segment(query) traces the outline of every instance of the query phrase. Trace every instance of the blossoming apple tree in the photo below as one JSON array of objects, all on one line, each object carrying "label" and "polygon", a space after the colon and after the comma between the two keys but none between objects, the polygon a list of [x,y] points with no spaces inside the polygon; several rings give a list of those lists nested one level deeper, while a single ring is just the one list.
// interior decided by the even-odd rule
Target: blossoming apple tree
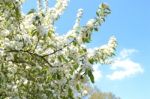
[{"label": "blossoming apple tree", "polygon": [[93,68],[93,64],[98,63],[104,64],[108,64],[110,57],[114,55],[115,50],[116,46],[116,41],[115,37],[111,37],[107,44],[97,48],[92,49],[92,50],[86,47],[85,44],[91,42],[91,36],[93,31],[98,31],[98,27],[105,21],[105,17],[110,13],[109,7],[105,4],[101,4],[98,8],[95,18],[91,19],[83,26],[80,25],[80,20],[83,14],[83,10],[79,8],[77,15],[74,25],[71,30],[64,35],[57,34],[55,31],[54,22],[58,20],[60,16],[66,8],[68,4],[68,0],[57,0],[55,5],[52,9],[48,5],[48,0],[37,0],[37,10],[32,9],[29,13],[25,14],[22,12],[21,7],[24,0],[0,0],[0,98],[5,99],[73,99],[78,97],[82,98],[83,86],[85,82],[90,82],[94,83]]}]

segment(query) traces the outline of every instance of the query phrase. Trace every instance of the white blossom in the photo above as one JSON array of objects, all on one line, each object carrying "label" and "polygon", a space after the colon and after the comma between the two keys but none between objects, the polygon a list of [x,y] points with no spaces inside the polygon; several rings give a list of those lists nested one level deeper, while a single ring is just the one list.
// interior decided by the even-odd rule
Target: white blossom
[{"label": "white blossom", "polygon": [[76,17],[77,17],[76,21],[73,27],[73,29],[79,28],[80,26],[80,20],[83,14],[83,9],[78,9],[78,12]]},{"label": "white blossom", "polygon": [[0,36],[4,36],[5,37],[9,35],[10,34],[9,30],[4,30],[0,31]]},{"label": "white blossom", "polygon": [[47,34],[49,30],[48,26],[47,26],[39,25],[41,26],[37,26],[37,30],[39,31],[41,35],[47,35]]},{"label": "white blossom", "polygon": [[94,26],[95,20],[96,19],[92,19],[88,21],[86,25],[87,26],[90,28],[92,28]]}]

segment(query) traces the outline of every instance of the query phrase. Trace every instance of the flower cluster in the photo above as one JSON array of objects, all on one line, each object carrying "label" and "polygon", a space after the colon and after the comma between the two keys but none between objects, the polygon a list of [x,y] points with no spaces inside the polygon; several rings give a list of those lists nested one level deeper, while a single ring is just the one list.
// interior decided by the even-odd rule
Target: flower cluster
[{"label": "flower cluster", "polygon": [[98,8],[97,15],[94,19],[89,20],[85,26],[80,26],[80,20],[83,13],[83,9],[79,9],[77,14],[77,18],[73,27],[66,35],[62,35],[55,33],[54,23],[59,17],[66,8],[68,4],[68,0],[57,0],[56,5],[52,8],[48,8],[48,0],[45,0],[46,7],[42,7],[43,3],[41,0],[37,0],[38,2],[38,11],[31,11],[27,14],[23,14],[20,8],[23,0],[3,0],[3,2],[0,1],[0,98],[9,99],[50,99],[48,98],[57,99],[73,99],[78,97],[82,97],[82,90],[85,83],[90,82],[94,83],[93,69],[92,65],[95,63],[107,63],[106,61],[114,54],[116,46],[116,41],[115,37],[111,37],[108,43],[104,46],[90,50],[84,45],[90,42],[91,38],[92,31],[98,31],[98,27],[104,22],[106,16],[110,13],[110,9],[107,5],[103,4]]},{"label": "flower cluster", "polygon": [[113,35],[108,42],[108,44],[104,45],[100,46],[102,47],[92,49],[88,49],[89,51],[88,57],[90,62],[93,64],[93,62],[98,62],[102,64],[108,64],[112,62],[108,59],[113,56],[117,45],[117,43],[116,39]]}]

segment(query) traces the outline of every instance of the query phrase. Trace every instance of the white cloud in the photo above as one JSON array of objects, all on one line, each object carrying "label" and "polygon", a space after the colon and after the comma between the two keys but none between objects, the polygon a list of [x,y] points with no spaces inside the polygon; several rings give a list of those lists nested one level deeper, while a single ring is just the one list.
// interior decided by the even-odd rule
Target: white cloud
[{"label": "white cloud", "polygon": [[98,81],[102,76],[102,74],[99,68],[100,65],[98,64],[94,65],[93,68],[94,72],[93,73],[95,81]]},{"label": "white cloud", "polygon": [[122,58],[126,58],[132,54],[139,51],[135,50],[136,49],[123,49],[120,53],[120,57]]},{"label": "white cloud", "polygon": [[137,50],[133,49],[123,49],[120,53],[119,57],[117,57],[117,58],[111,66],[111,70],[113,70],[113,73],[106,76],[110,79],[113,80],[118,80],[122,79],[126,77],[130,77],[131,76],[139,73],[143,73],[143,71],[144,71],[139,63],[133,61],[128,57],[135,52],[137,52]]}]

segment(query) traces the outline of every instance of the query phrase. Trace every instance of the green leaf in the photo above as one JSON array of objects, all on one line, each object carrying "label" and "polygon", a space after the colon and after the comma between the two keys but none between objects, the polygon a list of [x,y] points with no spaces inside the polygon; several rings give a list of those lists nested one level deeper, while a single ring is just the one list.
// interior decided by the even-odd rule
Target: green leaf
[{"label": "green leaf", "polygon": [[64,62],[68,62],[68,61],[62,54],[62,59]]},{"label": "green leaf", "polygon": [[57,74],[57,79],[60,80],[61,78],[61,76],[58,72]]},{"label": "green leaf", "polygon": [[40,17],[39,16],[35,16],[35,20],[40,20]]},{"label": "green leaf", "polygon": [[89,61],[92,65],[94,63],[94,59],[92,58],[90,58]]},{"label": "green leaf", "polygon": [[52,37],[52,33],[50,32],[48,32],[48,36],[51,38]]},{"label": "green leaf", "polygon": [[80,66],[77,64],[75,64],[73,65],[74,69],[76,69]]},{"label": "green leaf", "polygon": [[33,31],[32,29],[31,35],[33,36],[39,33],[38,32],[35,28]]},{"label": "green leaf", "polygon": [[59,55],[61,56],[58,56],[58,60],[61,62],[68,62],[68,61],[63,55]]},{"label": "green leaf", "polygon": [[80,90],[80,85],[78,84],[77,83],[76,88],[79,92]]},{"label": "green leaf", "polygon": [[75,46],[79,43],[76,41],[74,41],[73,44]]},{"label": "green leaf", "polygon": [[74,69],[71,69],[69,73],[72,75],[73,75]]},{"label": "green leaf", "polygon": [[72,89],[70,87],[68,90],[68,99],[74,99]]},{"label": "green leaf", "polygon": [[48,75],[46,78],[46,82],[50,82],[48,81],[52,80],[52,76]]},{"label": "green leaf", "polygon": [[96,28],[95,26],[94,31],[96,31],[97,33],[98,29],[97,26]]},{"label": "green leaf", "polygon": [[91,70],[89,69],[88,68],[87,73],[92,83],[94,83],[94,77]]},{"label": "green leaf", "polygon": [[62,60],[61,56],[62,55],[58,56],[58,59],[61,63],[62,61]]},{"label": "green leaf", "polygon": [[77,64],[73,64],[73,66],[70,71],[70,74],[73,75],[74,71],[80,66],[76,63]]},{"label": "green leaf", "polygon": [[99,18],[100,15],[99,12],[97,10],[96,14]]},{"label": "green leaf", "polygon": [[21,17],[21,14],[19,8],[15,8],[15,12],[17,21],[19,21]]},{"label": "green leaf", "polygon": [[48,35],[51,39],[53,32],[54,34],[54,30],[53,29],[49,29],[48,34]]},{"label": "green leaf", "polygon": [[31,9],[27,14],[31,14],[36,12],[36,10],[35,9]]}]

